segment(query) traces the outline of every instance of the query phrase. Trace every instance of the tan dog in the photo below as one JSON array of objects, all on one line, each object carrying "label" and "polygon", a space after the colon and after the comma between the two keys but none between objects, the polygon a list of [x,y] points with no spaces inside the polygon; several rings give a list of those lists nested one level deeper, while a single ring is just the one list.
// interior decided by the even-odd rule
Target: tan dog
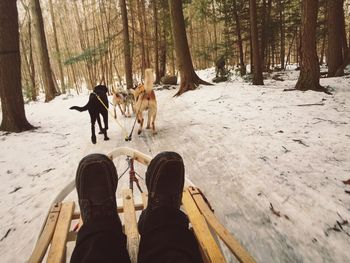
[{"label": "tan dog", "polygon": [[153,81],[154,83],[153,73],[152,69],[145,69],[145,83],[138,86],[134,90],[130,90],[134,96],[136,117],[139,124],[140,122],[140,127],[137,134],[141,134],[142,130],[144,120],[143,115],[143,111],[148,111],[148,116],[146,129],[150,129],[152,124],[152,130],[153,134],[157,133],[155,129],[155,122],[157,111],[157,103],[154,90],[153,89]]}]

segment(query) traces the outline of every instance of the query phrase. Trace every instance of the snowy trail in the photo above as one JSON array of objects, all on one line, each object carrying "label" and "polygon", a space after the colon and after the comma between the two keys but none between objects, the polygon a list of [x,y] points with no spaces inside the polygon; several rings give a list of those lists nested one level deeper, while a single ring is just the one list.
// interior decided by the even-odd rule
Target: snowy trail
[{"label": "snowy trail", "polygon": [[[96,145],[90,144],[90,127],[87,113],[72,112],[66,109],[73,105],[85,105],[88,95],[59,97],[49,104],[35,103],[25,106],[29,121],[40,128],[30,132],[6,135],[0,132],[0,196],[0,252],[3,256],[1,262],[24,262],[30,253],[44,217],[53,198],[74,176],[79,160],[87,154],[96,152],[107,153],[117,147],[126,146],[137,149],[151,156],[165,150],[178,151],[183,157],[186,168],[186,174],[206,195],[219,218],[224,224],[247,248],[258,262],[350,262],[350,238],[346,233],[350,233],[349,225],[342,225],[344,231],[330,230],[343,219],[350,221],[350,195],[345,192],[350,190],[342,181],[350,179],[350,77],[322,79],[322,85],[329,85],[335,89],[334,96],[311,92],[282,92],[283,88],[291,88],[295,84],[296,72],[288,71],[284,76],[287,80],[282,83],[267,79],[265,87],[254,87],[237,78],[236,81],[205,87],[188,92],[177,98],[173,98],[174,90],[157,90],[158,110],[156,125],[159,134],[152,136],[150,130],[144,130],[141,136],[137,135],[137,123],[132,142],[125,142],[119,128],[110,120],[109,141],[103,141],[100,135]],[[126,162],[121,158],[115,162],[120,173],[126,169]],[[124,175],[117,190],[128,187],[128,175]],[[133,120],[120,117],[120,121],[130,130]],[[201,73],[208,80],[214,72],[209,70]],[[145,168],[137,164],[136,170],[143,176]],[[75,199],[75,192],[68,198]],[[323,104],[311,106],[307,104]]]}]

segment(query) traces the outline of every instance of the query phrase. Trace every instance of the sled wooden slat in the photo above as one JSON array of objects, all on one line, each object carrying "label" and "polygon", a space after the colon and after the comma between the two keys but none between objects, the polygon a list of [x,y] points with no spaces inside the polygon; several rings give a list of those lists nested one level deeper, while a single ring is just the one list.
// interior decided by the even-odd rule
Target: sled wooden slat
[{"label": "sled wooden slat", "polygon": [[[144,209],[144,205],[142,204],[137,203],[139,204],[134,204],[134,207],[136,211],[142,210]],[[119,213],[123,213],[124,211],[124,207],[122,206],[117,206],[117,212]]]},{"label": "sled wooden slat", "polygon": [[128,222],[125,225],[125,233],[127,236],[127,246],[129,253],[131,263],[136,263],[137,261],[138,250],[139,242],[139,233],[138,233],[136,217],[133,197],[133,193],[132,193],[131,189],[125,189],[122,193],[123,198],[124,216],[124,222]]},{"label": "sled wooden slat", "polygon": [[143,209],[146,209],[147,207],[148,198],[148,194],[146,193],[142,193],[142,197]]},{"label": "sled wooden slat", "polygon": [[204,217],[199,210],[190,193],[188,189],[184,190],[183,195],[182,202],[190,221],[193,228],[199,244],[201,247],[206,259],[210,262],[221,263],[226,261],[213,237]]},{"label": "sled wooden slat", "polygon": [[71,224],[71,220],[74,212],[74,202],[68,202],[62,204],[61,210],[59,216],[56,226],[55,232],[53,236],[47,260],[47,262],[52,263],[56,262],[59,263],[64,262],[66,258],[65,252],[66,250],[66,245],[68,233]]},{"label": "sled wooden slat", "polygon": [[207,203],[204,199],[202,194],[198,188],[193,187],[189,187],[188,189],[192,196],[196,204],[207,222],[221,239],[226,245],[234,255],[239,262],[244,263],[255,263],[255,261],[252,257],[240,243],[239,241],[235,239],[233,235],[228,232],[225,228],[218,220],[209,207]]},{"label": "sled wooden slat", "polygon": [[47,220],[43,230],[39,238],[33,251],[31,256],[28,261],[30,263],[34,263],[41,262],[46,253],[48,247],[54,234],[55,229],[57,221],[60,211],[61,207],[61,203],[60,203],[53,206],[47,218]]}]

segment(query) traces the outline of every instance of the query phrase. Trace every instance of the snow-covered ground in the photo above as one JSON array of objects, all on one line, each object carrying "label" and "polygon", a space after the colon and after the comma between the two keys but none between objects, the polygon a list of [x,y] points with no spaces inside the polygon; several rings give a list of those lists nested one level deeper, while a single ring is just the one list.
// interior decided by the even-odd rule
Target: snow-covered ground
[{"label": "snow-covered ground", "polygon": [[[49,103],[37,102],[26,105],[26,115],[31,124],[40,127],[35,130],[17,134],[0,133],[0,246],[1,262],[23,262],[28,259],[51,202],[58,192],[74,177],[79,160],[88,153],[98,152],[107,153],[119,146],[130,146],[153,156],[163,150],[177,151],[183,156],[186,167],[186,176],[205,193],[219,218],[229,230],[249,251],[258,262],[350,262],[350,225],[345,221],[350,221],[350,186],[342,183],[350,178],[350,77],[322,79],[320,84],[331,86],[334,95],[312,92],[282,91],[286,88],[293,88],[299,73],[290,69],[281,75],[286,81],[266,80],[264,87],[253,86],[234,75],[231,81],[211,86],[202,86],[197,90],[188,92],[177,98],[172,98],[176,90],[157,90],[158,112],[156,124],[159,133],[153,137],[148,129],[139,137],[135,130],[132,142],[125,142],[119,127],[110,119],[109,141],[104,141],[100,134],[96,146],[90,143],[90,127],[88,113],[68,110],[71,105],[85,105],[88,98],[88,91],[79,96],[62,95]],[[199,72],[204,79],[211,80],[214,74],[212,69]],[[118,118],[130,131],[133,119]],[[123,160],[116,162],[119,172],[124,171],[125,165]],[[127,184],[127,178],[123,177],[120,184],[120,188]]]}]

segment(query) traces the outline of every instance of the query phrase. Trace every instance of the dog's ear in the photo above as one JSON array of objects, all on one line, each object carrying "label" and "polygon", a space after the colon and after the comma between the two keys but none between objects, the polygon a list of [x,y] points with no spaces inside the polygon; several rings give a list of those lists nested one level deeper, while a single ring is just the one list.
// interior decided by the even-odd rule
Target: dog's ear
[{"label": "dog's ear", "polygon": [[144,92],[145,90],[145,86],[143,85],[142,84],[139,88],[140,92]]}]

